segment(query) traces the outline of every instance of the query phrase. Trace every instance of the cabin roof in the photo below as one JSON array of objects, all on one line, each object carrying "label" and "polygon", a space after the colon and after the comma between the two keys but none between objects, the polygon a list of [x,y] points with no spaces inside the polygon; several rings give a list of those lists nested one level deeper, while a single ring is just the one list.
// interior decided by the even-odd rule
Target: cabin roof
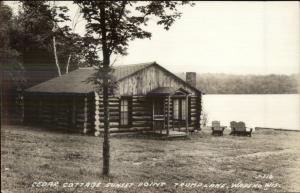
[{"label": "cabin roof", "polygon": [[[24,91],[28,92],[51,93],[64,93],[85,94],[90,93],[96,91],[96,85],[93,81],[89,80],[98,72],[97,68],[93,67],[88,67],[84,68],[80,68],[69,73],[49,80],[29,88]],[[175,75],[159,65],[155,62],[147,62],[149,63],[144,63],[125,65],[121,65],[113,66],[114,71],[113,72],[114,77],[116,81],[120,81],[139,72],[140,71],[150,66],[155,65],[159,66],[163,70],[169,73],[177,79],[187,85],[194,90],[199,93],[201,92],[184,81]]]},{"label": "cabin roof", "polygon": [[146,94],[149,96],[157,96],[172,95],[176,94],[177,92],[187,94],[189,94],[189,92],[183,89],[182,88],[178,89],[171,87],[159,87],[157,88],[156,88],[152,90],[148,93]]}]

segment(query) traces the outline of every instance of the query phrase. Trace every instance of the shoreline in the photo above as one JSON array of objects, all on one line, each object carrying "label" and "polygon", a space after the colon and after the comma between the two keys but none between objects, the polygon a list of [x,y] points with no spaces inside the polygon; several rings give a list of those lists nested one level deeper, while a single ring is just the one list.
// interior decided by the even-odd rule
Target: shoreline
[{"label": "shoreline", "polygon": [[[289,131],[300,132],[299,128],[298,130],[296,129],[290,129],[278,128],[262,127],[253,127],[254,130],[253,129],[254,133],[256,130],[266,130],[281,131]],[[202,126],[202,129],[211,129],[211,126]],[[231,130],[230,126],[225,126],[225,130]],[[251,128],[252,128],[252,127],[248,127]]]},{"label": "shoreline", "polygon": [[296,130],[295,128],[295,130],[291,129],[278,128],[274,128],[260,127],[255,127],[255,130],[268,130],[283,131],[291,131],[300,132],[300,130]]}]

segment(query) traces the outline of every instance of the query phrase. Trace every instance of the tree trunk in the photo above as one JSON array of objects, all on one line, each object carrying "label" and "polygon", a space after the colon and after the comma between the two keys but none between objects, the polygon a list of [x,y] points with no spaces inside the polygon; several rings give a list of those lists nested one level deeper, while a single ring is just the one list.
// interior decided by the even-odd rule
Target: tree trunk
[{"label": "tree trunk", "polygon": [[59,64],[58,59],[56,48],[56,39],[54,35],[53,37],[53,47],[54,53],[55,61],[59,76],[61,76],[61,72]]},{"label": "tree trunk", "polygon": [[104,115],[104,129],[103,150],[103,175],[105,176],[109,176],[110,170],[110,153],[109,132],[109,109],[108,104],[109,94],[108,89],[109,91],[109,87],[108,83],[109,83],[108,77],[110,61],[109,48],[108,50],[107,43],[106,31],[105,20],[106,20],[105,5],[101,3],[100,12],[101,22],[100,20],[102,38],[101,39],[102,43],[103,63],[103,68],[102,68],[104,72],[103,75],[103,95]]},{"label": "tree trunk", "polygon": [[108,79],[106,78],[104,78],[103,87],[103,96],[104,114],[104,130],[103,149],[103,175],[105,176],[109,176],[110,170],[110,152],[109,133],[109,116],[108,99],[109,95],[108,90]]},{"label": "tree trunk", "polygon": [[69,71],[69,67],[71,58],[72,55],[70,54],[68,58],[67,64],[66,67],[66,73],[67,75]]},{"label": "tree trunk", "polygon": [[[61,71],[58,59],[56,47],[56,38],[54,34],[53,36],[53,48],[55,60],[56,66],[58,71],[58,75],[61,76]],[[56,30],[56,24],[54,21],[53,24],[52,32],[55,32]],[[55,1],[53,1],[53,5],[55,8]]]}]

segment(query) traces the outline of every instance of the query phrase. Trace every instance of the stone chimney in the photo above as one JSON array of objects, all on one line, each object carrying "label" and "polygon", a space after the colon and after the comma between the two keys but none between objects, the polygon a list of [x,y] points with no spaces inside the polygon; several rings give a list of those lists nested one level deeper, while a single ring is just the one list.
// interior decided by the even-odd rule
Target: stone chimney
[{"label": "stone chimney", "polygon": [[196,72],[186,72],[186,82],[191,85],[191,86],[196,87]]}]

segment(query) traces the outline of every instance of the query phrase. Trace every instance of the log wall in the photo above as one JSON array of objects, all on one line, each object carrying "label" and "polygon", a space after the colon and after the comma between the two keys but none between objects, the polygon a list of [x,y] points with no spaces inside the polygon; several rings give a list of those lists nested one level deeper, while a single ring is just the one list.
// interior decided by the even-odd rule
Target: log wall
[{"label": "log wall", "polygon": [[152,105],[147,98],[148,97],[142,96],[132,96],[132,126],[133,130],[147,130],[151,129],[152,113]]},{"label": "log wall", "polygon": [[48,126],[55,129],[62,129],[71,130],[71,131],[88,133],[94,129],[94,114],[95,108],[94,103],[94,99],[92,95],[86,95],[81,96],[75,95],[50,95],[33,93],[31,94],[26,94],[24,97],[24,123],[37,125]]},{"label": "log wall", "polygon": [[[131,96],[131,104],[129,104],[131,107],[131,124],[127,127],[120,127],[120,97],[115,96],[111,96],[109,99],[109,110],[110,132],[117,132],[132,131],[147,130],[151,129],[152,113],[150,104],[147,100],[145,96]],[[103,107],[103,98],[101,95],[95,94],[97,99],[95,102],[97,112],[95,112],[95,117],[97,117],[95,124],[95,135],[97,136],[104,131],[104,126],[103,122],[104,118]]]},{"label": "log wall", "polygon": [[[103,100],[103,96],[98,94],[99,93],[95,93],[95,101],[94,103],[95,107],[94,118],[95,116],[94,123],[95,135],[97,136],[101,135],[99,134],[104,131],[104,111]],[[109,99],[109,115],[110,131],[113,132],[118,131],[119,129],[120,106],[119,99],[121,99],[117,96],[110,96]]]},{"label": "log wall", "polygon": [[[87,133],[92,132],[97,136],[104,131],[103,97],[95,92],[94,94],[85,96],[71,95],[45,95],[31,94],[24,97],[25,101],[24,103],[25,107],[24,118],[25,123],[49,126],[59,129],[66,129],[74,131]],[[120,96],[109,96],[109,111],[110,131],[113,132],[150,130],[152,129],[152,99],[145,96],[132,95],[131,100],[131,125],[128,127],[120,127]],[[193,95],[189,97],[189,122],[188,126],[196,129],[200,129],[201,113],[202,110],[201,105],[202,101],[201,96]],[[173,126],[173,101],[171,96],[169,102],[167,96],[164,99],[165,126],[169,125],[170,130]]]},{"label": "log wall", "polygon": [[189,125],[199,130],[200,128],[200,119],[202,107],[201,101],[202,103],[202,101],[200,96],[191,96],[189,102],[189,115],[190,113]]}]

